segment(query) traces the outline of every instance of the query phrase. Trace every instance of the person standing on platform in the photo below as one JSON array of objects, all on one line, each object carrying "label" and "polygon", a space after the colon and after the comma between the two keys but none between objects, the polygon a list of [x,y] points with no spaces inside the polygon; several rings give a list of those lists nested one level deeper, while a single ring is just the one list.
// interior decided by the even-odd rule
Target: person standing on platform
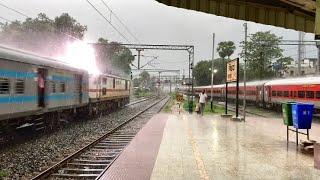
[{"label": "person standing on platform", "polygon": [[203,90],[199,95],[200,110],[202,117],[203,115],[203,114],[205,107],[207,97],[207,93],[206,95],[205,90]]}]

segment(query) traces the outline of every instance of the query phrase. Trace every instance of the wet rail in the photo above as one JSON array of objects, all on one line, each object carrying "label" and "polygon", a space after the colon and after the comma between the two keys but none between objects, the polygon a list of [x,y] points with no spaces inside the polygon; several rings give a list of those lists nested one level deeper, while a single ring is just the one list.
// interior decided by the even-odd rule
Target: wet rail
[{"label": "wet rail", "polygon": [[[160,111],[165,105],[169,99],[169,97],[165,97],[159,100],[158,100],[147,107],[141,111],[130,117],[124,122],[112,130],[108,132],[96,140],[54,165],[33,178],[33,180],[44,179],[96,179],[101,175],[108,169],[121,153],[124,148],[125,148],[138,132],[140,128],[130,128],[130,130],[124,130],[124,126],[133,120],[146,115],[154,114]],[[160,107],[152,111],[152,107],[154,107],[160,103]]]}]

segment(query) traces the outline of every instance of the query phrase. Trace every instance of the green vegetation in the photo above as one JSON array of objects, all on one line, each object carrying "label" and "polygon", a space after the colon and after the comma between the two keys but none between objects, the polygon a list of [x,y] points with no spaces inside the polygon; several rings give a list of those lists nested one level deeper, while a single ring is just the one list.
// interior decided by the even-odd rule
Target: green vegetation
[{"label": "green vegetation", "polygon": [[[279,37],[269,31],[265,32],[259,32],[249,35],[249,39],[247,43],[247,53],[246,55],[248,64],[248,78],[252,80],[257,79],[261,79],[259,80],[266,79],[281,76],[291,62],[292,58],[283,56],[283,49],[280,48],[279,45],[283,37]],[[241,57],[245,57],[245,53],[243,48],[241,55]],[[244,46],[244,42],[242,42],[242,48]]]},{"label": "green vegetation", "polygon": [[150,91],[146,89],[139,88],[134,91],[134,96],[138,98],[144,97],[148,97],[152,95],[152,91],[151,93]]},{"label": "green vegetation", "polygon": [[5,170],[0,170],[0,180],[5,178],[9,176],[9,173]]},{"label": "green vegetation", "polygon": [[[88,29],[86,25],[80,24],[75,18],[71,17],[68,13],[64,13],[52,19],[48,17],[45,13],[40,13],[36,18],[27,18],[23,21],[18,20],[4,23],[0,23],[0,35],[1,43],[16,48],[33,52],[48,57],[56,58],[59,55],[63,54],[66,50],[68,45],[78,39],[82,40],[85,34]],[[94,46],[98,68],[104,73],[109,73],[117,75],[125,75],[129,76],[131,69],[130,65],[133,63],[134,57],[129,49],[121,45],[117,42],[108,42],[108,40],[103,38],[99,38],[98,41],[99,44]]]},{"label": "green vegetation", "polygon": [[[211,102],[207,103],[204,110],[204,114],[224,114],[225,110],[224,107],[223,107],[219,105],[213,104],[213,112],[211,111],[211,107],[210,103]],[[183,108],[187,111],[189,111],[189,104],[190,103],[186,102],[183,104]],[[197,104],[193,103],[193,112],[195,112],[195,109],[196,105]]]},{"label": "green vegetation", "polygon": [[[279,37],[269,31],[264,32],[258,32],[249,35],[247,43],[247,80],[250,81],[255,80],[259,80],[282,77],[287,70],[289,65],[294,61],[291,57],[285,57],[283,54],[283,49],[280,48],[279,44],[281,43],[282,37]],[[213,67],[218,70],[213,79],[214,84],[221,84],[225,82],[226,62],[230,58],[236,49],[234,42],[228,41],[218,43],[217,53],[218,51],[220,58],[213,60]],[[197,86],[202,86],[211,84],[211,71],[210,71],[212,60],[202,60],[197,63],[194,68],[193,75],[194,73],[195,81]],[[243,78],[243,60],[245,56],[244,46],[244,42],[241,42],[240,48],[242,48],[240,63],[240,82]]]}]

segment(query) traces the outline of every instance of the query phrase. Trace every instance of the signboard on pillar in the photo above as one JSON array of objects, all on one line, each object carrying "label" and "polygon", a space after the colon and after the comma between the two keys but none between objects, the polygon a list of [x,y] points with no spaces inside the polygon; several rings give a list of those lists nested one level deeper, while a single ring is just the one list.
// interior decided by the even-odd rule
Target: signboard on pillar
[{"label": "signboard on pillar", "polygon": [[315,40],[320,40],[320,0],[316,0],[316,11],[315,26]]},{"label": "signboard on pillar", "polygon": [[228,62],[227,63],[227,76],[226,80],[228,83],[231,82],[236,82],[238,78],[238,72],[237,74],[238,66],[237,68],[238,64],[238,59],[234,59],[236,60],[232,60]]},{"label": "signboard on pillar", "polygon": [[227,108],[228,108],[227,102],[228,104],[228,83],[235,82],[236,82],[236,118],[238,118],[239,114],[239,78],[239,58],[236,59],[232,60],[231,60],[227,62],[227,63],[226,69],[227,67],[226,75],[226,81],[225,98],[225,112],[226,116],[228,112]]}]

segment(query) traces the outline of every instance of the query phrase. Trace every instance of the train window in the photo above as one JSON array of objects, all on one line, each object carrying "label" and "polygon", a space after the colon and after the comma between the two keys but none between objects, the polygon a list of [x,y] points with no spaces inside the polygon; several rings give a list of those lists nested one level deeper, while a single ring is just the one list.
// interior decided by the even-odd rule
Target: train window
[{"label": "train window", "polygon": [[20,80],[18,79],[16,80],[15,89],[15,93],[18,94],[24,94],[24,88],[25,84],[24,86],[24,80]]},{"label": "train window", "polygon": [[52,81],[51,84],[52,84],[51,87],[52,89],[52,93],[56,93],[56,83]]},{"label": "train window", "polygon": [[305,92],[303,91],[298,91],[298,97],[301,98],[305,98]]},{"label": "train window", "polygon": [[284,97],[289,97],[289,91],[284,91],[283,94]]},{"label": "train window", "polygon": [[278,97],[282,97],[283,92],[281,91],[277,91],[277,95]]},{"label": "train window", "polygon": [[129,81],[125,81],[125,90],[128,90],[128,87]]},{"label": "train window", "polygon": [[319,99],[320,99],[320,91],[317,91],[316,94],[316,98]]},{"label": "train window", "polygon": [[60,84],[60,92],[65,92],[66,91],[65,84],[66,83],[62,82]]},{"label": "train window", "polygon": [[297,91],[294,91],[294,97],[297,97]]},{"label": "train window", "polygon": [[107,90],[105,89],[107,88],[102,88],[102,95],[106,95]]},{"label": "train window", "polygon": [[313,100],[314,96],[314,92],[312,91],[307,91],[306,94],[307,99],[308,98],[312,98]]},{"label": "train window", "polygon": [[116,81],[114,77],[113,80],[113,89],[115,89]]},{"label": "train window", "polygon": [[290,91],[290,97],[293,97],[293,91]]},{"label": "train window", "polygon": [[5,78],[0,78],[0,94],[9,94],[10,92],[10,84],[9,79]]},{"label": "train window", "polygon": [[276,96],[276,91],[272,91],[272,96]]},{"label": "train window", "polygon": [[107,79],[105,78],[102,79],[102,84],[105,85],[107,84]]}]

